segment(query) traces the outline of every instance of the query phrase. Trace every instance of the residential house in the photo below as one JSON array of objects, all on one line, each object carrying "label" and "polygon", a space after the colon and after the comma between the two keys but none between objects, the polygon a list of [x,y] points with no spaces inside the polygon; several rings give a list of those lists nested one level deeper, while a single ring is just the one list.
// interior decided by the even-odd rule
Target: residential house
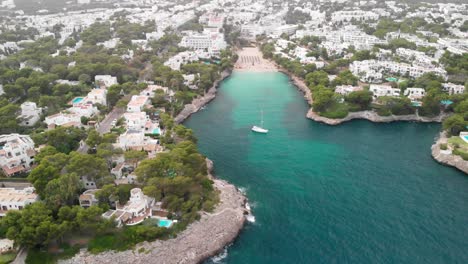
[{"label": "residential house", "polygon": [[83,102],[90,103],[94,105],[99,104],[105,106],[107,105],[107,89],[92,89],[83,100]]},{"label": "residential house", "polygon": [[382,96],[389,96],[398,97],[400,94],[400,89],[394,88],[388,85],[379,85],[371,84],[369,90],[369,91],[373,92],[373,96],[374,100]]},{"label": "residential house", "polygon": [[413,101],[421,100],[426,94],[426,93],[425,89],[421,88],[408,88],[404,90],[404,96],[406,96]]},{"label": "residential house", "polygon": [[79,197],[79,203],[81,207],[87,208],[94,205],[98,205],[98,200],[95,195],[100,189],[89,189],[82,193]]},{"label": "residential house", "polygon": [[46,123],[49,129],[54,128],[58,126],[71,127],[69,126],[80,127],[82,126],[81,121],[81,117],[78,115],[74,113],[65,113],[62,112],[49,116],[46,117],[44,122]]},{"label": "residential house", "polygon": [[35,102],[24,102],[21,106],[21,115],[17,118],[21,120],[21,125],[24,126],[34,126],[40,119],[40,117],[42,113],[42,108],[38,108]]},{"label": "residential house", "polygon": [[139,224],[148,218],[152,217],[152,208],[155,202],[155,199],[148,196],[144,195],[140,188],[135,188],[130,191],[130,198],[128,202],[124,205],[117,204],[115,210],[110,210],[103,214],[102,216],[107,219],[114,219],[119,227],[125,225],[131,226]]},{"label": "residential house", "polygon": [[26,172],[30,170],[34,162],[34,157],[36,153],[33,140],[27,135],[10,134],[8,135],[0,135],[0,165],[3,172],[7,177],[20,173]]},{"label": "residential house", "polygon": [[149,97],[147,96],[137,95],[133,95],[131,99],[127,106],[127,112],[139,112],[143,110],[145,106],[146,105],[150,103]]},{"label": "residential house", "polygon": [[117,77],[116,77],[109,75],[96,75],[95,78],[95,84],[100,87],[104,86],[105,87],[110,87],[110,86],[118,84]]},{"label": "residential house", "polygon": [[340,85],[335,88],[335,93],[337,93],[343,95],[347,95],[351,93],[352,92],[359,91],[363,90],[363,88],[358,86],[344,85]]},{"label": "residential house", "polygon": [[451,83],[443,83],[442,86],[443,87],[442,89],[450,94],[450,95],[455,94],[461,94],[465,92],[465,86],[461,85],[459,85]]},{"label": "residential house", "polygon": [[9,210],[22,210],[26,206],[35,202],[39,200],[38,196],[35,192],[34,187],[29,187],[22,190],[17,190],[13,188],[0,188],[0,217],[4,217]]}]

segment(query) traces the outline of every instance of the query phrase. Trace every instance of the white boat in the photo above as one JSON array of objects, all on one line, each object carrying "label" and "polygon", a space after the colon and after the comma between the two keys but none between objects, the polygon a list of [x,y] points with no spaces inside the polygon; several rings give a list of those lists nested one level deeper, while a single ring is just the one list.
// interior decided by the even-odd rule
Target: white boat
[{"label": "white boat", "polygon": [[261,124],[260,126],[256,126],[254,125],[251,130],[254,132],[266,134],[270,130],[263,128],[263,109],[261,112],[261,120],[260,124]]}]

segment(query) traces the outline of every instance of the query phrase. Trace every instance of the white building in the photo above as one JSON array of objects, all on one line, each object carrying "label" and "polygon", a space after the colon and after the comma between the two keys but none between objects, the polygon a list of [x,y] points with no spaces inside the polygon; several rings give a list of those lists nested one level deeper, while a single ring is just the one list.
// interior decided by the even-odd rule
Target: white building
[{"label": "white building", "polygon": [[87,208],[91,206],[98,205],[98,200],[95,195],[97,191],[101,190],[99,189],[89,189],[91,190],[87,190],[80,195],[79,198],[79,203],[81,207]]},{"label": "white building", "polygon": [[335,93],[337,93],[343,95],[347,95],[351,93],[356,91],[360,91],[364,89],[363,88],[358,86],[344,85],[340,85],[335,88]]},{"label": "white building", "polygon": [[376,99],[379,97],[384,96],[389,96],[398,97],[400,94],[400,90],[396,88],[392,88],[391,86],[387,85],[379,85],[371,84],[369,90],[370,91],[373,93],[373,98]]},{"label": "white building", "polygon": [[422,88],[408,88],[404,90],[404,96],[406,96],[413,101],[420,100],[426,95],[426,91]]},{"label": "white building", "polygon": [[154,198],[144,195],[141,189],[135,188],[130,191],[130,198],[128,202],[124,205],[117,204],[116,210],[110,210],[103,214],[102,216],[107,219],[113,219],[117,222],[117,226],[127,225],[130,226],[139,224],[148,218],[152,217],[152,208],[155,202]]},{"label": "white building", "polygon": [[133,130],[142,131],[145,127],[146,123],[149,119],[146,113],[144,112],[128,112],[124,114],[125,123],[128,130]]},{"label": "white building", "polygon": [[109,75],[96,75],[95,78],[95,84],[99,86],[102,86],[109,87],[113,85],[118,84],[117,77],[116,77]]},{"label": "white building", "polygon": [[9,210],[22,210],[26,206],[35,202],[38,201],[38,195],[33,191],[35,191],[33,187],[29,187],[22,190],[17,190],[13,188],[0,188],[0,217],[4,217]]},{"label": "white building", "polygon": [[191,32],[186,36],[184,36],[179,44],[179,46],[188,48],[196,50],[203,50],[208,51],[210,56],[215,57],[219,56],[221,50],[226,49],[227,45],[226,41],[224,39],[224,35],[218,32],[217,30],[213,31],[209,30],[206,30],[202,33],[195,32]]},{"label": "white building", "polygon": [[47,124],[49,128],[54,128],[58,126],[70,127],[71,126],[77,127],[81,127],[81,118],[79,115],[71,113],[64,113],[63,112],[48,116],[46,117],[44,122]]},{"label": "white building", "polygon": [[442,89],[450,94],[450,95],[455,94],[461,94],[465,92],[465,86],[461,85],[457,85],[452,83],[443,83],[442,86],[443,87]]},{"label": "white building", "polygon": [[106,106],[107,104],[107,89],[92,89],[83,100],[83,102],[90,103],[94,105],[99,104]]},{"label": "white building", "polygon": [[339,11],[332,13],[331,19],[334,23],[338,22],[342,22],[344,21],[348,22],[352,20],[360,21],[371,20],[376,20],[379,18],[379,14],[378,14],[374,12],[358,10],[355,10],[351,11]]},{"label": "white building", "polygon": [[13,134],[7,135],[0,135],[0,165],[4,174],[7,176],[11,176],[15,174],[29,171],[34,161],[34,157],[36,153],[33,140],[29,136],[25,135]]},{"label": "white building", "polygon": [[40,119],[40,117],[42,113],[42,108],[38,108],[35,102],[24,102],[21,106],[21,115],[18,117],[21,121],[21,125],[24,126],[34,126]]},{"label": "white building", "polygon": [[86,117],[88,118],[94,116],[97,112],[98,114],[98,109],[94,106],[92,104],[86,103],[79,103],[81,104],[77,104],[72,107],[71,107],[66,110],[80,117],[80,121],[81,119],[81,117]]},{"label": "white building", "polygon": [[169,67],[174,70],[180,70],[181,66],[188,63],[198,61],[199,57],[196,52],[189,51],[185,51],[177,54],[170,58],[165,62],[164,61],[164,65]]},{"label": "white building", "polygon": [[131,99],[127,106],[127,112],[139,112],[143,110],[146,105],[150,103],[149,97],[148,96],[134,95]]}]

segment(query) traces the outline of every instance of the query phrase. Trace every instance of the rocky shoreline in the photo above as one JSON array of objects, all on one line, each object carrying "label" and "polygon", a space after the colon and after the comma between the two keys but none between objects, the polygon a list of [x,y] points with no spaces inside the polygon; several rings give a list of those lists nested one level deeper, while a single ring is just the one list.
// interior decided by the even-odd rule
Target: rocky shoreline
[{"label": "rocky shoreline", "polygon": [[115,263],[131,263],[135,264],[152,263],[178,264],[199,263],[221,252],[224,248],[235,240],[245,224],[246,219],[246,215],[250,214],[247,203],[247,198],[233,185],[223,180],[215,178],[212,174],[213,163],[207,159],[207,163],[210,177],[214,182],[214,186],[220,193],[220,202],[212,213],[202,212],[200,220],[191,224],[174,238],[167,240],[158,240],[151,242],[144,242],[137,245],[134,250],[129,250],[120,252],[112,251],[102,253],[94,255],[85,250],[80,251],[77,255],[70,259],[61,261],[58,263],[68,264]]},{"label": "rocky shoreline", "polygon": [[[321,116],[310,108],[306,115],[306,117],[312,120],[330,125],[338,125],[343,123],[349,121],[357,119],[362,119],[378,123],[384,123],[400,121],[430,122],[442,122],[449,114],[443,113],[434,117],[428,117],[420,116],[416,114],[408,115],[398,115],[382,116],[378,115],[376,111],[366,111],[350,112],[346,117],[338,119],[333,119]],[[313,102],[312,95],[310,90],[302,79],[294,75],[283,69],[279,70],[287,75],[288,75],[291,81],[304,95],[304,97],[311,107]]]},{"label": "rocky shoreline", "polygon": [[221,74],[220,78],[214,82],[212,87],[208,90],[204,96],[194,99],[191,104],[186,104],[183,109],[174,119],[174,121],[178,124],[182,123],[184,121],[193,114],[197,112],[203,107],[216,97],[217,90],[219,83],[231,75],[231,71],[223,71]]},{"label": "rocky shoreline", "polygon": [[342,123],[356,119],[362,119],[377,123],[384,123],[400,121],[430,122],[442,122],[448,115],[444,113],[434,117],[426,117],[420,116],[416,114],[408,115],[398,115],[382,116],[378,115],[375,111],[366,111],[350,112],[345,118],[337,119],[332,119],[321,116],[316,113],[310,109],[307,114],[307,117],[315,121],[324,123],[330,125],[338,125]]},{"label": "rocky shoreline", "polygon": [[441,132],[436,142],[432,145],[431,149],[431,153],[433,158],[440,163],[445,165],[454,167],[467,174],[468,174],[468,161],[463,160],[463,158],[457,155],[452,154],[452,152],[450,149],[444,150],[443,151],[440,147],[441,144],[447,144],[448,140],[447,136],[445,132]]}]

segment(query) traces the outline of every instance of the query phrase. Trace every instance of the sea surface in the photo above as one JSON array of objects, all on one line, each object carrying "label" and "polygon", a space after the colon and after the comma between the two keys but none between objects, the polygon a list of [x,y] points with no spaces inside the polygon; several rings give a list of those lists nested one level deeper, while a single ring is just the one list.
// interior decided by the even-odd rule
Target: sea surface
[{"label": "sea surface", "polygon": [[[222,254],[208,263],[367,263],[468,263],[468,177],[455,169],[440,165],[431,158],[430,148],[440,129],[440,124],[405,123],[377,124],[366,121],[354,121],[338,126],[327,126],[305,118],[308,107],[301,94],[290,82],[286,75],[279,73],[235,73],[221,84],[217,98],[202,111],[193,116],[184,123],[195,131],[201,152],[214,161],[216,175],[245,190],[252,206],[256,222],[247,224],[237,240]],[[265,135],[250,132],[252,125],[259,124],[262,108],[264,112],[265,127],[271,131]]]}]

